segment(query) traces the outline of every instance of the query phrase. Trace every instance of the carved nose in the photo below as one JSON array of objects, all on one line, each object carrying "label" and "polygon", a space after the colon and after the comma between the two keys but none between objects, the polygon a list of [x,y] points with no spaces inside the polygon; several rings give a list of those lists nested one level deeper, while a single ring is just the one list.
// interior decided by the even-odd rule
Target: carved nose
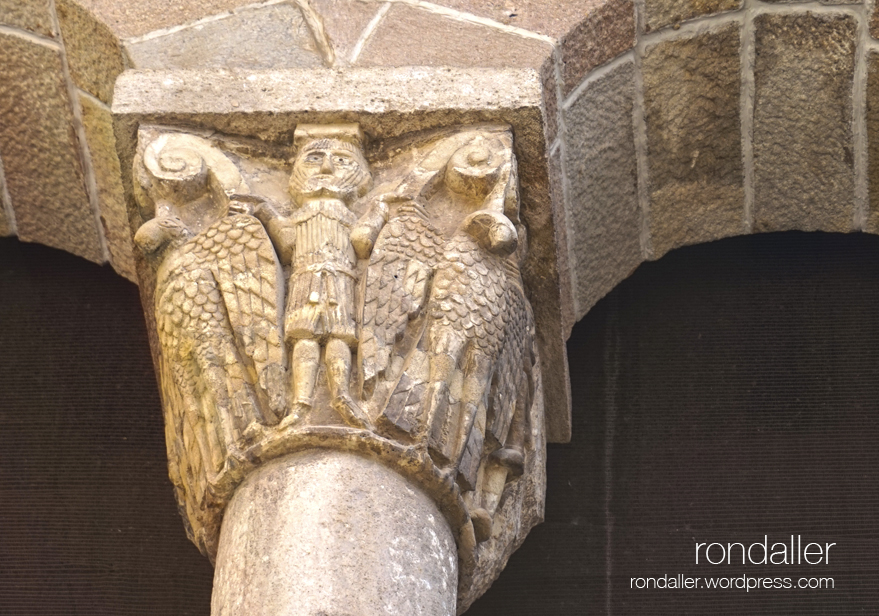
[{"label": "carved nose", "polygon": [[331,158],[330,156],[324,156],[322,160],[320,171],[325,174],[332,174],[334,171],[334,169]]}]

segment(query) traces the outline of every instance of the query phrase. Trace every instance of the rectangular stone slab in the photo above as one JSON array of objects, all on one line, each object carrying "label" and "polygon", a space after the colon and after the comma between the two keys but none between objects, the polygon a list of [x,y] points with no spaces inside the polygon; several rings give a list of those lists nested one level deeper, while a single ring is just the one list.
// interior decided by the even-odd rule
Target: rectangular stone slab
[{"label": "rectangular stone slab", "polygon": [[[257,138],[270,145],[289,146],[297,123],[357,122],[372,139],[386,139],[412,132],[462,124],[505,123],[512,126],[522,194],[522,215],[529,231],[529,254],[522,271],[535,314],[544,382],[548,442],[567,442],[570,438],[570,390],[565,342],[567,331],[562,316],[561,285],[568,284],[567,272],[559,276],[557,253],[562,248],[556,244],[555,222],[558,218],[550,198],[540,74],[534,69],[461,69],[442,67],[404,68],[314,69],[240,71],[217,69],[194,71],[125,71],[117,81],[112,108],[130,215],[135,227],[142,222],[134,201],[130,172],[140,123],[209,129],[227,134]],[[139,263],[142,292],[151,294],[148,269]]]}]

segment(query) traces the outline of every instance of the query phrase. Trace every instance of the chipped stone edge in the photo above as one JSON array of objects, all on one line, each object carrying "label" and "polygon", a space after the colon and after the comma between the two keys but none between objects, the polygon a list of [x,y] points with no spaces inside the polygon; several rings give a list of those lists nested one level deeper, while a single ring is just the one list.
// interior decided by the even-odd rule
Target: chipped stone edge
[{"label": "chipped stone edge", "polygon": [[3,168],[2,158],[0,158],[0,190],[0,207],[5,215],[8,228],[9,235],[13,236],[17,235],[17,225],[14,211],[12,207],[11,199],[5,179],[5,174]]},{"label": "chipped stone edge", "polygon": [[[340,112],[382,114],[393,112],[432,112],[443,109],[469,111],[539,108],[541,103],[541,87],[538,72],[534,69],[464,69],[444,67],[366,68],[355,67],[344,69],[291,69],[254,71],[221,69],[159,71],[147,70],[127,70],[117,79],[112,108],[114,115],[130,115],[193,112],[200,114],[216,113],[295,112],[326,113]],[[416,99],[410,93],[412,84],[424,84]]]}]

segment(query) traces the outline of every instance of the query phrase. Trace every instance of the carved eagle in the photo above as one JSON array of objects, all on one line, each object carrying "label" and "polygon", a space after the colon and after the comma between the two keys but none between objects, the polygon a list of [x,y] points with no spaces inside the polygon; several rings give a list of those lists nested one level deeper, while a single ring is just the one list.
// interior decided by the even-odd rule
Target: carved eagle
[{"label": "carved eagle", "polygon": [[442,253],[444,237],[431,223],[423,207],[412,202],[400,207],[396,215],[384,226],[378,238],[363,280],[360,352],[364,389],[368,392],[373,390],[376,379],[389,376],[386,372],[411,320],[420,315],[426,304],[432,275]]},{"label": "carved eagle", "polygon": [[144,223],[134,238],[140,247],[159,260],[155,298],[157,331],[162,353],[161,363],[169,439],[172,480],[198,503],[205,503],[207,490],[222,490],[222,473],[234,460],[240,439],[251,424],[276,424],[285,408],[284,381],[284,355],[278,307],[282,305],[283,282],[282,271],[270,241],[261,223],[251,216],[240,214],[224,217],[196,236],[175,216],[163,216]]},{"label": "carved eagle", "polygon": [[[511,222],[500,213],[480,211],[468,217],[450,240],[430,224],[426,210],[412,202],[399,209],[378,236],[364,279],[360,352],[365,389],[368,394],[377,383],[390,382],[392,390],[380,413],[398,434],[423,435],[433,458],[442,467],[457,469],[464,489],[473,489],[483,455],[510,445],[521,451],[521,444],[507,443],[522,432],[510,429],[533,399],[533,320],[514,258],[506,256],[515,245],[515,231]],[[450,384],[458,373],[464,381],[459,399],[450,398]],[[412,364],[420,351],[429,368],[419,370]],[[485,436],[490,436],[490,449],[484,447]],[[477,425],[476,418],[481,409],[483,420]]]}]

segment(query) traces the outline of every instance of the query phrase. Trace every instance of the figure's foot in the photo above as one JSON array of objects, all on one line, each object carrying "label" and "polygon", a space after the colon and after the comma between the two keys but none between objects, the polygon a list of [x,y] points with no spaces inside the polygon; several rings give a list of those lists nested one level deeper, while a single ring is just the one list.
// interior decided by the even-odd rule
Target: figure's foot
[{"label": "figure's foot", "polygon": [[498,450],[492,454],[499,463],[506,468],[513,478],[521,476],[524,472],[524,467],[525,461],[523,452],[517,449],[508,447]]},{"label": "figure's foot", "polygon": [[312,403],[303,400],[299,400],[294,402],[287,414],[278,425],[279,429],[283,429],[296,424],[303,420],[306,415],[312,410]]},{"label": "figure's foot", "polygon": [[345,422],[351,427],[368,430],[373,430],[372,423],[357,403],[347,394],[340,394],[333,400],[332,405],[335,410],[340,414]]},{"label": "figure's foot", "polygon": [[470,513],[471,520],[473,525],[476,540],[480,543],[490,539],[492,532],[492,518],[488,511],[482,508],[475,508]]}]

